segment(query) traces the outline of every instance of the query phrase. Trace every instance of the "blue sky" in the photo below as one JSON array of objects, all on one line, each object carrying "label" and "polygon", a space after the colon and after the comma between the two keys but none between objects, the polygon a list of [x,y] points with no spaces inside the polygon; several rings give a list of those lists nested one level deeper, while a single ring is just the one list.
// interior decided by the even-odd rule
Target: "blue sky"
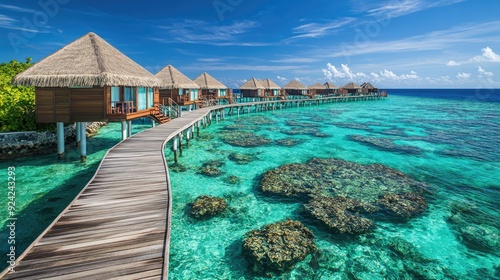
[{"label": "blue sky", "polygon": [[231,0],[171,1],[37,0],[3,0],[0,4],[0,61],[21,60],[31,56],[35,62],[40,60],[87,33],[94,32],[154,74],[166,65],[171,64],[192,79],[206,71],[230,87],[237,87],[252,76],[260,79],[269,78],[282,86],[293,78],[307,85],[330,81],[340,86],[350,81],[361,83],[367,80],[382,88],[500,88],[500,0],[357,0],[335,1],[330,0],[290,1]]}]

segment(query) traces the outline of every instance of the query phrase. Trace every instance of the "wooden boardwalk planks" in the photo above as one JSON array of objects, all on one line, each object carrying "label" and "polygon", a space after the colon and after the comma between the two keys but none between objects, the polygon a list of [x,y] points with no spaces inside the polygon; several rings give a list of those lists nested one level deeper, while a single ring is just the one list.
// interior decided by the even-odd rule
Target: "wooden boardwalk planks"
[{"label": "wooden boardwalk planks", "polygon": [[198,121],[215,108],[212,107],[185,113],[182,118],[175,119],[167,124],[155,127],[128,138],[109,150],[92,180],[60,216],[26,251],[20,259],[20,263],[15,267],[15,273],[4,272],[4,279],[166,279],[168,271],[170,200],[168,174],[164,160],[164,143]]}]

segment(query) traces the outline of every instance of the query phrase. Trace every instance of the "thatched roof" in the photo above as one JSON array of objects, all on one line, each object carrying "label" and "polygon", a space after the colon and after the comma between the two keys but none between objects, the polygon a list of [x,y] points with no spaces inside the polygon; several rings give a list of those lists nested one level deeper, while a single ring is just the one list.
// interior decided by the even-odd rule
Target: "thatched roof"
[{"label": "thatched roof", "polygon": [[326,82],[324,85],[329,89],[338,89],[338,87],[334,84],[330,82]]},{"label": "thatched roof", "polygon": [[347,89],[361,89],[361,87],[355,83],[353,82],[351,82],[349,83],[342,87],[342,88]]},{"label": "thatched roof", "polygon": [[255,78],[252,78],[239,87],[240,90],[250,90],[265,89],[265,87],[261,84],[259,80]]},{"label": "thatched roof", "polygon": [[361,84],[361,87],[365,89],[375,89],[375,88],[372,84],[368,82],[363,82],[365,83]]},{"label": "thatched roof", "polygon": [[206,72],[204,72],[194,80],[195,83],[200,86],[201,89],[227,89],[227,87],[223,84],[214,78]]},{"label": "thatched roof", "polygon": [[171,65],[167,65],[167,66],[154,75],[160,80],[162,88],[173,89],[183,88],[184,89],[199,89],[200,86],[183,74],[181,72]]},{"label": "thatched roof", "polygon": [[326,84],[315,83],[314,85],[309,86],[309,89],[327,89],[327,88]]},{"label": "thatched roof", "polygon": [[282,89],[287,89],[302,90],[306,90],[307,88],[298,81],[297,80],[293,80],[289,82],[289,83],[282,87]]},{"label": "thatched roof", "polygon": [[265,89],[270,90],[280,89],[280,88],[277,84],[270,80],[270,79],[267,78],[263,80],[258,81],[264,86]]},{"label": "thatched roof", "polygon": [[122,53],[108,43],[97,35],[91,32],[76,40],[17,75],[13,80],[13,84],[23,86],[47,87],[94,86],[158,86],[159,82],[152,74]]}]

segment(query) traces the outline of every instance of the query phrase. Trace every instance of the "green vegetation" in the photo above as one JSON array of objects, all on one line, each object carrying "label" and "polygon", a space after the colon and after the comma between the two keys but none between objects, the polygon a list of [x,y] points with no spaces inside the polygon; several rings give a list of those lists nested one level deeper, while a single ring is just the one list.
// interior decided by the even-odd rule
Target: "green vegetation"
[{"label": "green vegetation", "polygon": [[0,132],[25,131],[40,129],[43,127],[37,127],[35,115],[35,91],[33,87],[20,87],[12,85],[12,80],[17,74],[22,72],[32,65],[32,58],[27,58],[24,63],[14,60],[8,63],[0,63]]}]

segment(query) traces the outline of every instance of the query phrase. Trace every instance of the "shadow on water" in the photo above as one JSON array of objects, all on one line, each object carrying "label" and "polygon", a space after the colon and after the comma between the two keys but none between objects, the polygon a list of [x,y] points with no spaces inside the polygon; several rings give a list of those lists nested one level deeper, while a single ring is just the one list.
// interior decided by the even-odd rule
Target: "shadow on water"
[{"label": "shadow on water", "polygon": [[[25,209],[16,214],[17,220],[15,230],[15,249],[16,257],[20,255],[32,243],[35,238],[39,236],[68,205],[84,187],[94,174],[100,162],[97,162],[90,165],[84,170],[78,172],[64,182],[60,187],[53,189],[28,205]],[[0,233],[0,240],[5,241],[0,243],[0,252],[8,252],[10,246],[7,241],[10,234],[9,228],[5,228]],[[8,266],[6,253],[0,256],[0,270],[4,269]],[[81,178],[89,178],[84,180]]]}]

